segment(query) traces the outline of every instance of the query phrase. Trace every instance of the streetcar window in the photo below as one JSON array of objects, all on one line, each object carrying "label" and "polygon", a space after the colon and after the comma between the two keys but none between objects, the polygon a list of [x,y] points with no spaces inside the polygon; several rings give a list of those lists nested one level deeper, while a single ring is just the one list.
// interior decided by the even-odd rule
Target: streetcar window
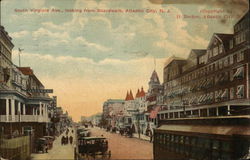
[{"label": "streetcar window", "polygon": [[206,149],[210,149],[210,139],[204,139],[204,146]]},{"label": "streetcar window", "polygon": [[174,142],[174,135],[170,135],[170,141],[173,142]]},{"label": "streetcar window", "polygon": [[213,150],[212,153],[212,159],[219,159],[220,153],[219,155],[219,151]]},{"label": "streetcar window", "polygon": [[198,140],[194,137],[192,137],[191,140],[191,145],[195,146],[196,144],[196,140]]},{"label": "streetcar window", "polygon": [[173,142],[178,143],[179,141],[179,136],[177,134],[175,137],[175,141]]},{"label": "streetcar window", "polygon": [[184,144],[184,136],[180,136],[180,141],[178,141],[182,144]]},{"label": "streetcar window", "polygon": [[199,147],[203,147],[204,141],[204,139],[202,138],[198,138],[197,141],[197,146]]},{"label": "streetcar window", "polygon": [[230,151],[230,143],[225,141],[223,143],[222,141],[222,146],[221,146],[223,151]]},{"label": "streetcar window", "polygon": [[231,158],[230,154],[226,153],[222,153],[221,156],[222,159],[225,160],[231,159]]},{"label": "streetcar window", "polygon": [[219,141],[217,140],[213,140],[212,149],[214,149],[218,150],[219,148]]},{"label": "streetcar window", "polygon": [[189,144],[189,139],[190,141],[189,137],[185,137],[185,144]]}]

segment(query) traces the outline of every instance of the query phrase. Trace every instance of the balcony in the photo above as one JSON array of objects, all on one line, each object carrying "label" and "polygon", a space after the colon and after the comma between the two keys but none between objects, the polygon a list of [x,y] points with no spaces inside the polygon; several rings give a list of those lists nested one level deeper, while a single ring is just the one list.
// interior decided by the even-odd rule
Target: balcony
[{"label": "balcony", "polygon": [[35,115],[14,115],[16,116],[9,115],[8,117],[5,115],[0,115],[0,122],[50,122],[50,118],[44,117],[45,116]]}]

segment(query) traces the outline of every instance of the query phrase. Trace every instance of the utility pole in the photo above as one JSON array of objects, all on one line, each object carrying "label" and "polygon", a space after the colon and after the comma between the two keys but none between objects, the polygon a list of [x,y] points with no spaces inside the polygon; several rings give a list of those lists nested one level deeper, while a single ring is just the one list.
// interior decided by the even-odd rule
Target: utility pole
[{"label": "utility pole", "polygon": [[21,59],[20,55],[21,53],[24,49],[18,48],[19,52],[19,67],[21,67]]}]

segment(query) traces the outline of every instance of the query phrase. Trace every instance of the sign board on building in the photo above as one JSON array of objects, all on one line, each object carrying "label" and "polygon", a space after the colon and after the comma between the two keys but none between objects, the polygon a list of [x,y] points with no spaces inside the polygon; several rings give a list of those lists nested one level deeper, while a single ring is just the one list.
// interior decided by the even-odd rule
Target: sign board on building
[{"label": "sign board on building", "polygon": [[35,93],[53,93],[53,89],[29,89],[28,92]]}]

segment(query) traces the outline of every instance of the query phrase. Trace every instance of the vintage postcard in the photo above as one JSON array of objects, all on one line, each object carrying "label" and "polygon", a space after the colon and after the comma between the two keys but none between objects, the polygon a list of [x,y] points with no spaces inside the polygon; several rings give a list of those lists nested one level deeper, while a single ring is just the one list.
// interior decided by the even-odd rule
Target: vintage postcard
[{"label": "vintage postcard", "polygon": [[163,160],[245,160],[250,159],[250,39],[249,0],[243,0],[79,0],[0,0],[0,160]]}]

